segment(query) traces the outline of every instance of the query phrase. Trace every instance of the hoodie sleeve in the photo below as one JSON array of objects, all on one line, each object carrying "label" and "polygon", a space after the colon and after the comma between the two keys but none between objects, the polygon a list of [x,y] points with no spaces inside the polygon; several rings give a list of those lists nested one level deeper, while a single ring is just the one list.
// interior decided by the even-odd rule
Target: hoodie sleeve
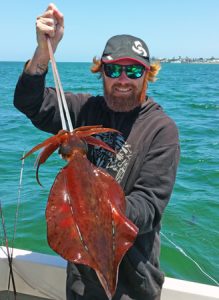
[{"label": "hoodie sleeve", "polygon": [[[61,121],[56,92],[54,88],[45,88],[45,79],[46,73],[42,75],[30,75],[23,72],[18,81],[15,89],[14,98],[14,105],[17,109],[23,113],[30,119],[34,126],[41,130],[55,134],[61,129]],[[91,95],[79,94],[75,94],[67,92],[66,91],[65,95],[71,118],[74,126],[77,121],[77,117],[83,105]]]},{"label": "hoodie sleeve", "polygon": [[140,171],[136,179],[130,192],[126,196],[127,205],[126,210],[127,217],[139,228],[139,234],[148,232],[154,229],[160,221],[164,210],[170,198],[175,181],[177,168],[179,160],[180,150],[178,139],[178,132],[174,122],[173,121],[168,123],[160,129],[155,136],[151,145],[141,164]]}]

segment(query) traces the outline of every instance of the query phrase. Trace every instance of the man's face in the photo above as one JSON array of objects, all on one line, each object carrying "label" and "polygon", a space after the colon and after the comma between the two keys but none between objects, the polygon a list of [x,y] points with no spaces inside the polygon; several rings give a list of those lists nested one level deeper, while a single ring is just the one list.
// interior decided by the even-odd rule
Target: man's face
[{"label": "man's face", "polygon": [[[104,96],[108,107],[112,110],[116,112],[128,112],[141,105],[141,101],[140,98],[143,86],[144,79],[145,75],[145,71],[141,77],[136,79],[129,79],[123,69],[121,76],[117,78],[113,78],[107,77],[103,71]],[[123,65],[128,65],[137,64],[132,60],[125,60],[117,61],[116,64]]]}]

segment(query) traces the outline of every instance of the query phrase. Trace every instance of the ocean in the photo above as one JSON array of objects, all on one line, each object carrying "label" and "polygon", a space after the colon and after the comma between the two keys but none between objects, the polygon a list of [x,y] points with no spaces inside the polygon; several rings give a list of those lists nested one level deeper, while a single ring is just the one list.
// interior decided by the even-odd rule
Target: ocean
[{"label": "ocean", "polygon": [[[149,84],[148,95],[153,97],[175,121],[179,129],[181,149],[181,158],[174,190],[170,201],[162,220],[161,239],[162,243],[160,260],[162,269],[166,276],[219,286],[219,124],[219,65],[201,64],[162,64],[157,82]],[[23,166],[20,159],[24,153],[50,135],[35,128],[27,118],[13,107],[13,94],[17,80],[23,68],[24,62],[0,62],[0,126],[1,130],[0,145],[0,200],[3,211],[9,244],[15,247],[45,253],[54,253],[47,245],[45,215],[45,208],[49,191],[57,172],[63,165],[63,161],[55,154],[49,158],[47,163],[40,168],[40,177],[43,187],[36,184],[34,164],[37,153],[26,159]],[[95,95],[102,93],[102,84],[96,75],[89,73],[90,63],[57,63],[64,90],[79,93],[91,93]],[[51,69],[47,76],[47,85],[54,86]],[[2,227],[0,222],[0,244],[4,244],[4,236]],[[20,183],[21,171],[22,173],[22,182]],[[17,202],[19,207],[17,211]]]}]

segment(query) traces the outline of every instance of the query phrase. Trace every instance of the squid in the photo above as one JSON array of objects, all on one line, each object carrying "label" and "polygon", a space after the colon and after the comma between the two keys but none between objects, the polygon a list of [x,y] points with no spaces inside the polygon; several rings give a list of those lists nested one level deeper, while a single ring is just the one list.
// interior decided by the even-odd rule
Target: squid
[{"label": "squid", "polygon": [[58,149],[59,153],[68,163],[58,172],[49,194],[46,210],[47,232],[47,238],[49,246],[58,254],[65,259],[76,264],[83,264],[89,266],[95,271],[100,282],[108,298],[111,299],[115,293],[118,280],[118,272],[119,266],[125,254],[135,241],[138,231],[137,227],[125,216],[125,211],[126,205],[124,192],[121,187],[112,176],[102,169],[97,167],[87,159],[88,145],[101,147],[115,154],[115,151],[105,143],[91,135],[109,132],[118,132],[117,130],[96,125],[97,126],[84,126],[77,128],[72,131],[62,130],[57,134],[47,139],[30,150],[23,158],[24,159],[36,151],[43,148],[36,161],[36,176],[37,182],[41,185],[38,174],[40,165],[44,163],[52,153]]}]

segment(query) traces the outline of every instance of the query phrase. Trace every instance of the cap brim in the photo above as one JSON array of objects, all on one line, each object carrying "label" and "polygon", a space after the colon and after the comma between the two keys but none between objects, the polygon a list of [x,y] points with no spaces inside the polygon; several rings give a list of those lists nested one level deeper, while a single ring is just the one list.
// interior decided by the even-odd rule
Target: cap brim
[{"label": "cap brim", "polygon": [[148,65],[144,62],[141,60],[136,59],[126,56],[128,57],[124,57],[111,60],[110,59],[106,59],[102,58],[102,62],[105,63],[113,63],[125,60],[130,60],[136,63],[138,63],[144,66],[145,66],[146,69],[150,70],[150,65]]}]

